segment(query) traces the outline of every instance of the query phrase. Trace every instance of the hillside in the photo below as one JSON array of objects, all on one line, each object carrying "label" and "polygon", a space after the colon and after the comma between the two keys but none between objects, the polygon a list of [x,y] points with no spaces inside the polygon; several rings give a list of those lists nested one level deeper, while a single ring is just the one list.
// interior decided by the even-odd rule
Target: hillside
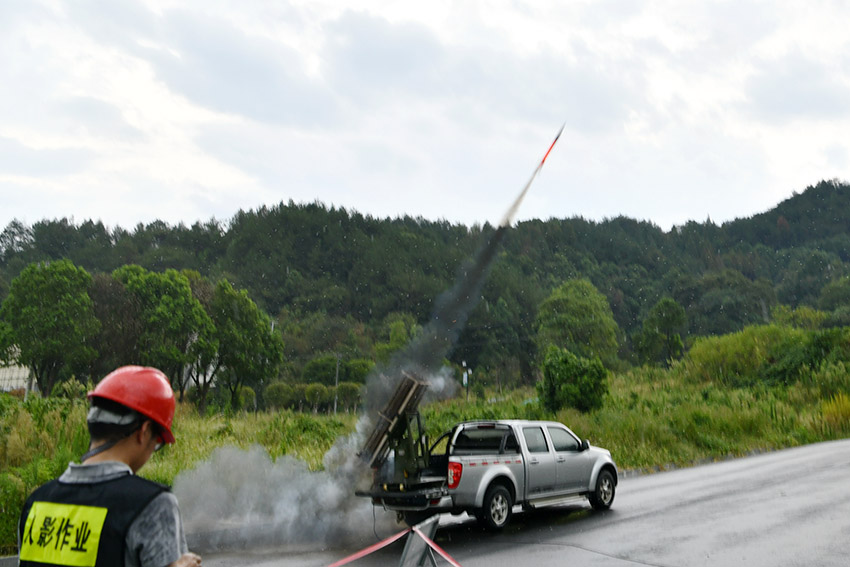
[{"label": "hillside", "polygon": [[[555,286],[568,278],[587,277],[608,299],[621,333],[622,357],[633,358],[631,339],[653,306],[665,295],[674,299],[687,310],[687,336],[727,333],[768,318],[774,305],[822,307],[833,313],[841,306],[822,298],[826,285],[841,286],[850,262],[850,185],[833,181],[817,183],[765,213],[723,224],[689,222],[666,233],[653,224],[622,217],[596,222],[579,218],[524,221],[509,229],[476,309],[453,356],[477,366],[528,369],[533,361],[536,308]],[[358,342],[352,334],[367,332],[385,337],[388,317],[409,317],[421,324],[429,318],[435,298],[450,285],[466,261],[493,232],[492,226],[465,226],[416,218],[377,219],[344,209],[289,203],[238,213],[226,224],[210,221],[189,227],[156,222],[129,230],[87,221],[77,225],[65,219],[39,221],[30,227],[13,221],[0,235],[0,299],[19,270],[32,262],[65,258],[93,273],[108,272],[128,263],[159,271],[169,268],[194,270],[211,279],[227,278],[249,295],[287,330],[288,359],[301,366],[313,357]]]}]

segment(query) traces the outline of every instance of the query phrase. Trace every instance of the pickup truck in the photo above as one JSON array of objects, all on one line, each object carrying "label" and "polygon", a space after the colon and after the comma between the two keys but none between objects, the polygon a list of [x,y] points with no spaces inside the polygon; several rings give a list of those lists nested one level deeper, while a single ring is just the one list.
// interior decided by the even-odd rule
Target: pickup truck
[{"label": "pickup truck", "polygon": [[423,468],[406,467],[400,473],[394,459],[405,455],[391,455],[376,471],[372,490],[359,494],[371,497],[374,505],[397,511],[411,525],[437,513],[469,513],[490,529],[499,530],[509,523],[514,505],[521,505],[526,509],[559,503],[577,496],[586,497],[594,509],[603,510],[612,506],[619,474],[608,450],[595,447],[582,440],[563,424],[551,421],[497,420],[462,422],[441,436],[418,462],[428,463]]}]

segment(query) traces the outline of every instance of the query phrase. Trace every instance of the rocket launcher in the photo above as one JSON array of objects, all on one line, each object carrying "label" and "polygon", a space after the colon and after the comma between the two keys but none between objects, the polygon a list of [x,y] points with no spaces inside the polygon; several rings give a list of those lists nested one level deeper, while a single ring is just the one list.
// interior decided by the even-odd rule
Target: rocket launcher
[{"label": "rocket launcher", "polygon": [[396,470],[411,472],[426,467],[428,458],[427,448],[421,446],[425,442],[424,433],[418,411],[418,407],[428,385],[407,372],[403,372],[403,376],[385,407],[378,414],[374,429],[358,455],[373,469],[380,469],[386,462],[391,453],[395,454]]}]

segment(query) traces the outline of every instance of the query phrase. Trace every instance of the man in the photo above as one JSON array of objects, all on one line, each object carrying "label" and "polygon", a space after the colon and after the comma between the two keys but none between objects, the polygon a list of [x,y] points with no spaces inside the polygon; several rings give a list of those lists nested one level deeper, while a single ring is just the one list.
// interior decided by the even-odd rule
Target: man
[{"label": "man", "polygon": [[154,367],[124,366],[107,375],[88,396],[91,405],[87,419],[91,439],[89,451],[81,459],[81,464],[71,463],[60,477],[36,489],[26,502],[19,523],[20,566],[53,565],[108,567],[179,567],[200,566],[201,558],[188,550],[176,498],[167,488],[134,475],[160,447],[175,442],[171,430],[175,406],[174,394],[165,375]]}]

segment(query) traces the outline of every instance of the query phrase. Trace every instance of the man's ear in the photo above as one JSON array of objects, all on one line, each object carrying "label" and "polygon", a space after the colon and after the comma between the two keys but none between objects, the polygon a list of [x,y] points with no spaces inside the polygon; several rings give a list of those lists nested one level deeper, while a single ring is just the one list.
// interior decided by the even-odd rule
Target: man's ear
[{"label": "man's ear", "polygon": [[146,437],[146,433],[151,427],[151,420],[145,420],[139,428],[133,433],[133,438],[138,444],[143,445],[147,443]]}]

